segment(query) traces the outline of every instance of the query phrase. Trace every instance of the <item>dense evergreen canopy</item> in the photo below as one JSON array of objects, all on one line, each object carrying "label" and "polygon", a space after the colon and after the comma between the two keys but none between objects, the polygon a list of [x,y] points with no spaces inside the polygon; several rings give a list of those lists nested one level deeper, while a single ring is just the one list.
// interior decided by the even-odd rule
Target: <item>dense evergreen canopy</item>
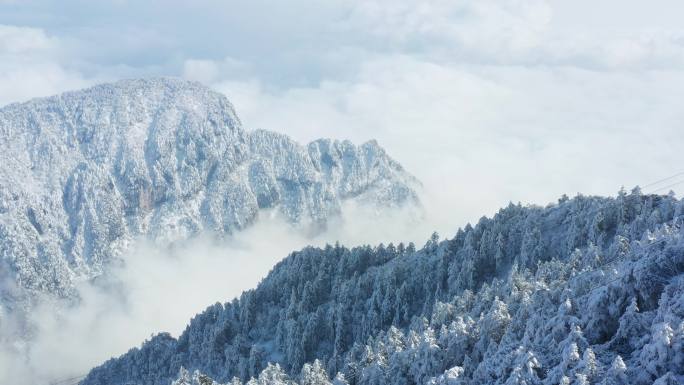
[{"label": "dense evergreen canopy", "polygon": [[338,245],[296,251],[275,266],[257,288],[226,304],[215,304],[193,318],[186,330],[177,340],[164,333],[93,370],[82,384],[182,384],[242,383],[257,384],[393,384],[624,384],[681,383],[684,379],[684,239],[681,228],[684,203],[671,196],[643,195],[637,187],[629,195],[621,191],[616,198],[586,197],[564,198],[546,208],[511,204],[491,218],[482,218],[475,226],[467,225],[452,238],[440,242],[436,233],[419,251],[411,244],[366,246],[349,249]]}]

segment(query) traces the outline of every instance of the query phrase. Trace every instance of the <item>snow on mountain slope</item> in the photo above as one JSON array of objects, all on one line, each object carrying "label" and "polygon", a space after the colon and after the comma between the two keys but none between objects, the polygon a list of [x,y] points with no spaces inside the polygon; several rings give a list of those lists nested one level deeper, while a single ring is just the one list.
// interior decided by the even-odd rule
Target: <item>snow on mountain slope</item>
[{"label": "snow on mountain slope", "polygon": [[0,286],[0,310],[13,311],[26,305],[35,294],[47,294],[63,298],[73,296],[73,280],[96,277],[134,238],[145,237],[162,244],[184,239],[201,232],[233,233],[257,221],[261,209],[274,209],[296,227],[305,230],[322,229],[330,218],[341,214],[342,201],[352,199],[379,208],[419,204],[415,189],[419,183],[373,141],[357,146],[346,141],[318,140],[304,147],[284,135],[266,131],[244,131],[232,106],[225,97],[197,83],[164,78],[147,80],[127,80],[4,107],[0,111]]},{"label": "snow on mountain slope", "polygon": [[81,385],[153,384],[206,385],[221,383],[260,385],[296,384],[317,385],[428,384],[432,385],[499,384],[551,385],[564,384],[681,384],[684,380],[684,202],[671,196],[642,195],[637,188],[630,194],[621,193],[615,198],[586,197],[564,198],[545,208],[510,204],[492,218],[483,218],[475,225],[459,230],[453,238],[440,242],[435,234],[420,251],[409,245],[309,248],[293,253],[277,265],[259,285],[231,302],[214,304],[193,318],[184,332],[177,340],[164,332],[95,369],[82,381]]}]

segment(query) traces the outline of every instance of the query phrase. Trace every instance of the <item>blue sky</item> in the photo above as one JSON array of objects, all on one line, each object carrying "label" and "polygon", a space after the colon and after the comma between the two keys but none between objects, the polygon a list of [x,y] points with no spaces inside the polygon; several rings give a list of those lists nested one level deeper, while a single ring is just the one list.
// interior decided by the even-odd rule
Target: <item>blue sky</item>
[{"label": "blue sky", "polygon": [[623,1],[465,0],[404,2],[385,0],[351,1],[168,1],[0,1],[0,85],[0,105],[122,78],[171,75],[200,81],[228,95],[247,128],[262,128],[285,132],[302,141],[324,136],[364,141],[375,137],[398,160],[425,182],[429,203],[448,215],[434,221],[447,231],[511,201],[547,203],[563,193],[614,194],[621,185],[645,184],[682,170],[678,163],[683,143],[681,131],[684,114],[684,30],[680,21],[684,5],[677,1]]}]

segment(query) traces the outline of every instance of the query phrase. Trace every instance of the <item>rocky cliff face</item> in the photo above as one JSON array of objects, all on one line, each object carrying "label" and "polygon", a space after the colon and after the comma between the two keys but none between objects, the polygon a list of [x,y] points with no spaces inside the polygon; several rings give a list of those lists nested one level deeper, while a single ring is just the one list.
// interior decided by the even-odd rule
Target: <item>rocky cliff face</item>
[{"label": "rocky cliff face", "polygon": [[377,208],[419,204],[414,188],[419,183],[373,141],[357,146],[349,142],[324,139],[302,146],[284,135],[266,131],[247,131],[243,129],[233,107],[225,97],[199,84],[175,79],[128,80],[0,108],[0,260],[2,304],[9,308],[38,292],[65,298],[73,294],[73,279],[95,277],[136,237],[145,237],[161,243],[184,239],[204,231],[226,234],[240,230],[257,220],[262,209],[276,210],[295,227],[322,228],[331,217],[341,215],[341,203],[348,199],[358,200]]}]

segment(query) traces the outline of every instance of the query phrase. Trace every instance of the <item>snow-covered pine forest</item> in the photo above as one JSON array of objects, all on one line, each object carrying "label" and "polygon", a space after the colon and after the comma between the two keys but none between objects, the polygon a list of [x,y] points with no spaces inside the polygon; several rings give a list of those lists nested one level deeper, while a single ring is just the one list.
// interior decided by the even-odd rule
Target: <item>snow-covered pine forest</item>
[{"label": "snow-covered pine forest", "polygon": [[684,202],[672,196],[645,195],[637,188],[613,198],[579,196],[542,207],[511,204],[493,216],[459,230],[452,238],[440,241],[436,233],[419,251],[411,244],[364,246],[350,249],[339,245],[305,249],[291,254],[276,266],[256,289],[244,292],[240,298],[224,304],[217,303],[194,317],[178,340],[163,333],[93,370],[81,384],[87,385],[112,384],[301,384],[399,385],[420,384],[684,384],[684,240],[682,229]]}]

